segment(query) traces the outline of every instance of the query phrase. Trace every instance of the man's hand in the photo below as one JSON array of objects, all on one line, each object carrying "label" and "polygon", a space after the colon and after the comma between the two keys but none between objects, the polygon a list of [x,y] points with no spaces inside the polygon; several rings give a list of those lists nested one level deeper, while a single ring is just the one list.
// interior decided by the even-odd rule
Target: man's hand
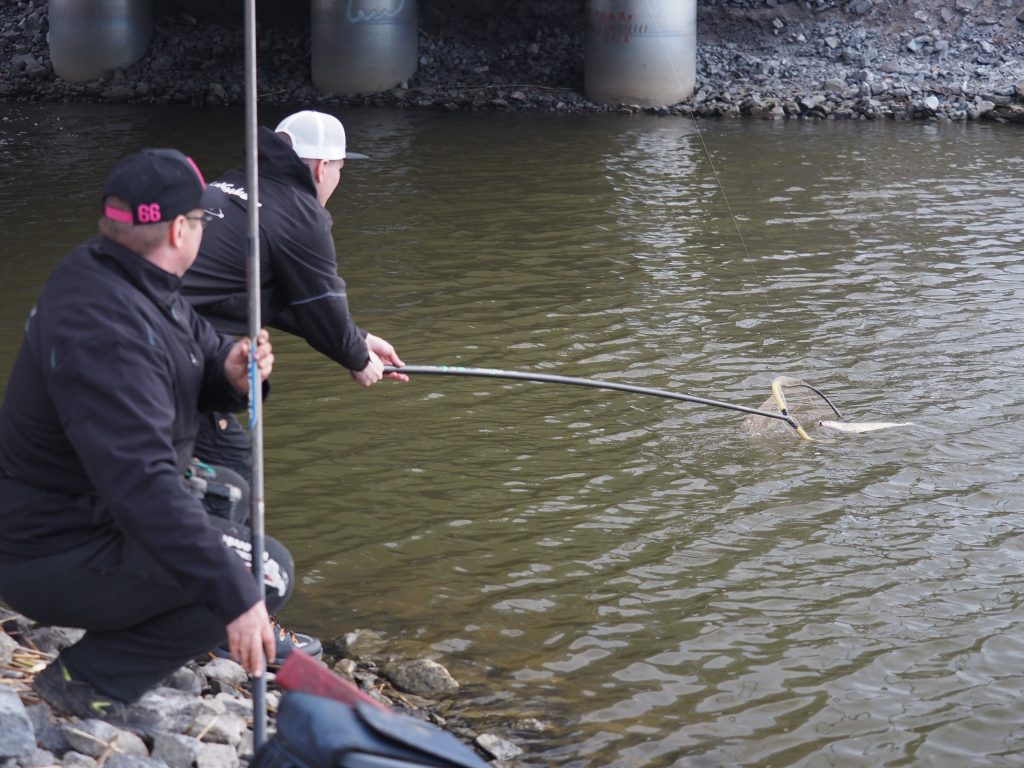
[{"label": "man's hand", "polygon": [[368,333],[365,339],[369,353],[369,361],[367,365],[362,371],[352,372],[352,378],[361,385],[368,387],[378,382],[383,378],[406,382],[410,379],[408,375],[396,372],[384,374],[383,365],[404,366],[393,346],[385,340]]},{"label": "man's hand", "polygon": [[383,365],[379,357],[370,349],[367,365],[361,371],[351,371],[351,377],[355,382],[364,387],[368,387],[380,381],[383,377]]},{"label": "man's hand", "polygon": [[274,661],[276,648],[273,630],[264,601],[260,601],[254,605],[227,625],[228,645],[231,656],[253,677],[260,677],[264,669],[264,653],[269,663]]},{"label": "man's hand", "polygon": [[[249,380],[248,375],[250,340],[246,338],[235,343],[225,360],[225,375],[234,388],[241,394],[247,393],[249,389]],[[274,361],[274,357],[268,331],[262,328],[257,337],[257,365],[261,381],[265,381],[270,376]]]}]

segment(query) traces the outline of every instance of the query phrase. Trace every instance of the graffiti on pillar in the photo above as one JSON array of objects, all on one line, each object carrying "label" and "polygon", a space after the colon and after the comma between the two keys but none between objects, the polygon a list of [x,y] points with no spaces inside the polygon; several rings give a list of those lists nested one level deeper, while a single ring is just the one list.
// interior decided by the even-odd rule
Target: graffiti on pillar
[{"label": "graffiti on pillar", "polygon": [[591,27],[596,37],[606,42],[619,42],[628,43],[632,35],[646,34],[648,30],[648,25],[634,21],[633,15],[622,12],[595,11],[589,15]]},{"label": "graffiti on pillar", "polygon": [[407,0],[348,0],[347,9],[347,20],[351,23],[370,23],[390,20],[395,18],[402,12]]}]

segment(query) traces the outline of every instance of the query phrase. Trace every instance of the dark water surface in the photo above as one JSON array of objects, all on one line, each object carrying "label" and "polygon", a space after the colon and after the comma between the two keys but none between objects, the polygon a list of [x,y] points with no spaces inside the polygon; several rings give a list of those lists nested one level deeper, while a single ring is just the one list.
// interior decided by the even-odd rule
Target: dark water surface
[{"label": "dark water surface", "polygon": [[[757,407],[776,374],[793,374],[821,387],[852,420],[912,421],[915,426],[818,443],[744,437],[740,414],[673,401],[556,385],[429,377],[362,390],[301,343],[278,334],[275,391],[266,408],[268,530],[291,545],[301,582],[285,617],[294,626],[329,638],[360,627],[380,630],[394,655],[437,658],[463,683],[456,707],[525,747],[531,766],[1024,766],[1024,524],[1020,462],[1022,439],[1024,147],[1019,129],[986,125],[712,122],[618,116],[556,117],[353,111],[344,116],[351,146],[374,159],[348,165],[330,209],[357,320],[396,345],[407,363],[487,366],[599,378],[695,394]],[[0,373],[6,379],[34,293],[61,255],[94,228],[101,179],[117,156],[145,145],[177,144],[213,176],[243,157],[241,112],[0,105]]]}]

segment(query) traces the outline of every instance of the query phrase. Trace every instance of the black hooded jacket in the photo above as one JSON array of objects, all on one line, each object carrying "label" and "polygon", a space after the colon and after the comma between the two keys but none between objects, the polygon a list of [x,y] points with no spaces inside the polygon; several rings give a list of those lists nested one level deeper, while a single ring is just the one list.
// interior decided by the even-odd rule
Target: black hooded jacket
[{"label": "black hooded jacket", "polygon": [[261,599],[255,581],[238,556],[227,549],[199,501],[188,493],[182,478],[192,455],[199,410],[243,410],[246,402],[225,378],[224,363],[234,341],[218,334],[180,297],[181,280],[111,240],[97,236],[77,246],[56,268],[31,311],[0,410],[0,561],[14,562],[66,552],[87,541],[106,537],[113,545],[126,535],[174,575],[187,593],[229,622]]},{"label": "black hooded jacket", "polygon": [[[363,332],[350,315],[345,282],[339,275],[330,214],[319,204],[311,172],[287,143],[267,128],[260,129],[258,142],[259,162],[261,317],[264,324],[302,337],[315,349],[350,370],[362,370],[370,360]],[[229,171],[212,185],[224,191],[229,199],[228,206],[212,219],[205,233],[197,261],[186,274],[183,293],[188,301],[222,333],[245,334],[248,326],[247,281],[248,221],[245,167]]]}]

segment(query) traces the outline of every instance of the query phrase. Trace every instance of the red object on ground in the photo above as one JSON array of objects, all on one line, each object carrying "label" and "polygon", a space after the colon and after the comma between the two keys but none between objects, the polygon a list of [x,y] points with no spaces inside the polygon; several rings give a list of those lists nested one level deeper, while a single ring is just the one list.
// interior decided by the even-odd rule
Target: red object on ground
[{"label": "red object on ground", "polygon": [[276,683],[285,690],[300,691],[332,699],[351,706],[363,702],[385,711],[391,711],[388,707],[363,692],[355,685],[331,670],[325,664],[296,649],[290,654],[276,674]]}]

